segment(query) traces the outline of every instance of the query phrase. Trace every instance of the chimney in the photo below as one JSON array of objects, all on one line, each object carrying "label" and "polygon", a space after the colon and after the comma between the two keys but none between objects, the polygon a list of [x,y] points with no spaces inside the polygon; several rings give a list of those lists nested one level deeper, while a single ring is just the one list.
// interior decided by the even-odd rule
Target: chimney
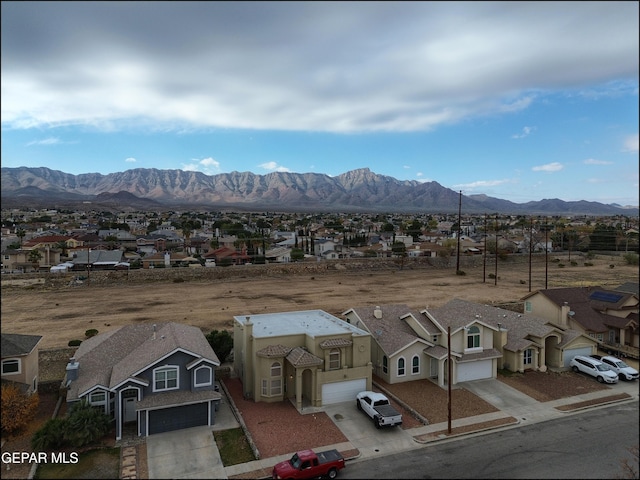
[{"label": "chimney", "polygon": [[382,319],[382,311],[380,307],[381,306],[376,306],[374,310],[374,317],[378,319]]},{"label": "chimney", "polygon": [[71,357],[66,367],[66,383],[67,385],[78,378],[79,363],[76,361],[75,357]]},{"label": "chimney", "polygon": [[570,312],[570,308],[568,302],[564,302],[561,308],[560,317],[560,326],[568,328],[569,326],[569,322],[568,317]]}]

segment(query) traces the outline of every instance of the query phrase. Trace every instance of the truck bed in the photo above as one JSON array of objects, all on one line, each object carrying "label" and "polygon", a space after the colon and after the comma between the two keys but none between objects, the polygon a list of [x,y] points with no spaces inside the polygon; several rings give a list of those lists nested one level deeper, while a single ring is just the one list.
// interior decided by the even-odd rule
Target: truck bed
[{"label": "truck bed", "polygon": [[384,417],[391,417],[401,415],[392,405],[382,405],[374,407],[374,410]]},{"label": "truck bed", "polygon": [[337,449],[334,449],[325,451],[316,453],[320,464],[324,464],[325,463],[339,460],[343,458]]}]

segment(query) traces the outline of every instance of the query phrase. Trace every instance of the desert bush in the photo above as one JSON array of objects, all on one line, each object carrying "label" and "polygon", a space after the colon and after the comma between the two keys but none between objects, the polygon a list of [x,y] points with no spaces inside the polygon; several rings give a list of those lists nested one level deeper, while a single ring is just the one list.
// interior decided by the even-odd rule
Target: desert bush
[{"label": "desert bush", "polygon": [[89,329],[85,331],[85,336],[88,338],[92,337],[98,334],[99,333],[97,329]]},{"label": "desert bush", "polygon": [[39,402],[39,398],[37,393],[30,395],[25,394],[15,385],[8,384],[1,387],[1,429],[3,434],[11,434],[25,427],[34,417],[37,412]]},{"label": "desert bush", "polygon": [[589,262],[584,262],[584,266],[593,266],[593,263]]},{"label": "desert bush", "polygon": [[610,264],[609,267],[611,269],[615,268],[615,265],[614,264]]},{"label": "desert bush", "polygon": [[466,275],[466,272],[465,272],[461,270],[457,270],[456,273],[456,275],[460,275],[462,276]]},{"label": "desert bush", "polygon": [[558,263],[558,267],[560,268],[564,268],[565,266],[566,265],[562,263]]},{"label": "desert bush", "polygon": [[628,265],[639,265],[640,263],[640,257],[639,255],[635,253],[630,252],[625,254],[624,253],[623,257],[625,261]]},{"label": "desert bush", "polygon": [[577,266],[577,262],[576,261],[572,261],[570,262],[571,266]]},{"label": "desert bush", "polygon": [[79,346],[82,342],[82,341],[78,339],[74,339],[69,341],[68,344],[69,347],[75,347]]}]

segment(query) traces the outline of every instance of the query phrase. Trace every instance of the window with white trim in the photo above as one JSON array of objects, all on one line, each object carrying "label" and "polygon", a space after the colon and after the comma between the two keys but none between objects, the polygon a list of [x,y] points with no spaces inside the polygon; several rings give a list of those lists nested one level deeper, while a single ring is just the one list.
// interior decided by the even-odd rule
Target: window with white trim
[{"label": "window with white trim", "polygon": [[420,372],[420,360],[418,355],[414,355],[412,358],[412,374],[419,374]]},{"label": "window with white trim", "polygon": [[153,391],[160,391],[173,390],[178,389],[178,366],[163,366],[165,367],[160,367],[154,370],[154,384]]},{"label": "window with white trim", "polygon": [[524,306],[524,308],[525,312],[530,313],[532,312],[532,303],[529,301],[525,301]]},{"label": "window with white trim", "polygon": [[523,353],[523,364],[526,365],[531,365],[533,361],[533,350],[531,349],[526,349]]},{"label": "window with white trim", "polygon": [[270,376],[273,377],[281,377],[282,373],[282,367],[280,362],[275,362],[271,364],[270,372]]},{"label": "window with white trim", "polygon": [[213,382],[212,368],[205,365],[197,367],[194,371],[194,386],[196,387],[205,386],[210,386]]},{"label": "window with white trim", "polygon": [[404,376],[405,374],[405,359],[402,357],[400,357],[397,362],[397,375],[400,376]]},{"label": "window with white trim", "polygon": [[20,359],[6,359],[2,361],[2,375],[6,375],[19,374],[21,373],[21,363]]},{"label": "window with white trim", "polygon": [[340,367],[340,350],[337,348],[335,348],[330,350],[329,355],[329,370],[333,370],[341,368]]},{"label": "window with white trim", "polygon": [[468,329],[467,334],[467,349],[480,348],[480,330],[477,326],[473,326]]}]

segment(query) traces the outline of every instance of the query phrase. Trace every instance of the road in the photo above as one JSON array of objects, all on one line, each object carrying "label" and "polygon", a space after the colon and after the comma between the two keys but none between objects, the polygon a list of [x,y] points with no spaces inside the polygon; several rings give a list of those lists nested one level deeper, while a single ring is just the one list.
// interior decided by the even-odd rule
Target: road
[{"label": "road", "polygon": [[447,478],[563,479],[580,479],[624,478],[621,460],[628,458],[635,465],[637,478],[638,458],[631,455],[627,449],[639,445],[639,411],[637,402],[629,402],[569,415],[558,420],[543,422],[521,427],[460,438],[419,449],[377,458],[369,458],[350,462],[340,475],[343,479],[368,478],[412,478],[416,479]]}]

